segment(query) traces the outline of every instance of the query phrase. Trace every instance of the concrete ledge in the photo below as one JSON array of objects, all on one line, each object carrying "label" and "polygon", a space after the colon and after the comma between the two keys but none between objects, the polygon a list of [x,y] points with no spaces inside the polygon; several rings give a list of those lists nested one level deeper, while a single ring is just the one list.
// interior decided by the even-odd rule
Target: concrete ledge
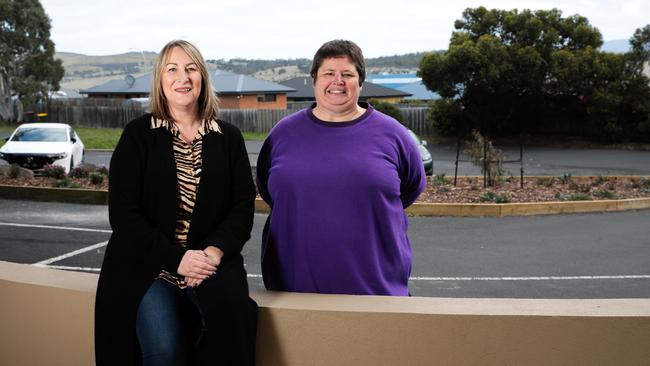
[{"label": "concrete ledge", "polygon": [[0,198],[22,200],[44,201],[89,204],[108,204],[108,192],[105,190],[75,189],[71,188],[38,187],[9,185],[0,185]]},{"label": "concrete ledge", "polygon": [[406,209],[407,213],[418,216],[518,216],[597,212],[620,211],[646,209],[650,208],[650,198],[641,198],[637,199],[607,200],[553,202],[525,203],[490,204],[446,204],[416,203]]},{"label": "concrete ledge", "polygon": [[[475,203],[416,203],[405,210],[408,214],[418,216],[459,216],[464,217],[515,216],[599,212],[650,209],[650,198],[639,198],[637,199],[577,201],[562,201],[523,203],[489,204]],[[108,204],[108,192],[104,190],[97,190],[39,187],[4,185],[0,185],[0,198],[41,201],[46,201],[91,204]],[[255,203],[256,212],[265,213],[271,212],[269,207],[262,199],[257,199]],[[589,179],[589,177],[576,177],[573,179]]]},{"label": "concrete ledge", "polygon": [[[258,365],[290,366],[319,365],[498,365],[643,365],[650,359],[650,349],[647,344],[650,333],[650,299],[548,300],[518,299],[464,299],[326,295],[263,292],[252,294],[260,306],[257,352]],[[97,275],[61,271],[0,261],[0,311],[4,331],[0,335],[0,365],[90,365],[94,364],[93,343],[93,307]]]}]

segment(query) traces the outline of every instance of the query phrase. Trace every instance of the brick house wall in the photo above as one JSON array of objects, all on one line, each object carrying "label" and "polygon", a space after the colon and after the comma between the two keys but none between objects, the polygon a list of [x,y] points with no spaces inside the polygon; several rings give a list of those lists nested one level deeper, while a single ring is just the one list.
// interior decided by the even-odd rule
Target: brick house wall
[{"label": "brick house wall", "polygon": [[287,98],[286,94],[253,94],[251,95],[223,95],[219,96],[220,104],[220,108],[229,109],[287,109]]}]

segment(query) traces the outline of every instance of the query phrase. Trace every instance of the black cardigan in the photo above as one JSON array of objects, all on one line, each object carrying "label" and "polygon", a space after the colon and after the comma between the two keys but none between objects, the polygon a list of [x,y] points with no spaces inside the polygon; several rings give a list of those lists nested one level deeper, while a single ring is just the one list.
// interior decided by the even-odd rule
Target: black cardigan
[{"label": "black cardigan", "polygon": [[[95,313],[95,346],[97,365],[129,365],[141,363],[139,349],[135,332],[135,319],[138,304],[151,283],[163,269],[175,274],[185,250],[174,243],[175,216],[177,201],[177,182],[175,162],[172,147],[172,135],[164,128],[150,129],[151,114],[147,114],[130,122],[125,128],[111,159],[109,187],[109,219],[113,231],[107,247],[97,289]],[[188,249],[203,249],[211,244],[225,252],[220,268],[237,267],[237,276],[242,273],[245,287],[245,274],[241,252],[243,246],[249,238],[253,223],[255,191],[244,141],[238,129],[229,123],[218,121],[223,133],[211,132],[203,136],[202,171],[188,235]],[[235,286],[241,286],[241,278],[236,278]]]}]

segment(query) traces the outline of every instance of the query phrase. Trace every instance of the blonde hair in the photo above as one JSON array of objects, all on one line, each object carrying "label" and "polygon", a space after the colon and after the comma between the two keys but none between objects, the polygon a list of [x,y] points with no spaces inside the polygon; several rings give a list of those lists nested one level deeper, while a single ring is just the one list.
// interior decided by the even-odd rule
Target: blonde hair
[{"label": "blonde hair", "polygon": [[182,49],[192,60],[196,64],[201,76],[201,91],[198,100],[198,118],[202,120],[218,119],[218,99],[212,88],[209,75],[206,64],[198,48],[189,42],[184,40],[173,40],[164,46],[156,59],[152,73],[152,83],[150,95],[151,112],[154,117],[165,120],[172,121],[173,119],[167,103],[162,85],[162,76],[166,63],[173,48],[178,47]]}]

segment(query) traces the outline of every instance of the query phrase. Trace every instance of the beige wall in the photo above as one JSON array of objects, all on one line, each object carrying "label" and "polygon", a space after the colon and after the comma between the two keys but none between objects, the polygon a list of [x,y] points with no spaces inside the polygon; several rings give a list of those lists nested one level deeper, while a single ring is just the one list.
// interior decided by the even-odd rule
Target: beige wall
[{"label": "beige wall", "polygon": [[[260,305],[260,325],[258,331],[258,365],[356,365],[638,365],[648,364],[650,357],[650,299],[575,300],[487,299],[403,298],[360,296],[297,294],[264,292],[253,295]],[[0,365],[93,365],[92,317],[96,275],[52,270],[0,261],[0,313],[2,328],[0,335]]]}]

